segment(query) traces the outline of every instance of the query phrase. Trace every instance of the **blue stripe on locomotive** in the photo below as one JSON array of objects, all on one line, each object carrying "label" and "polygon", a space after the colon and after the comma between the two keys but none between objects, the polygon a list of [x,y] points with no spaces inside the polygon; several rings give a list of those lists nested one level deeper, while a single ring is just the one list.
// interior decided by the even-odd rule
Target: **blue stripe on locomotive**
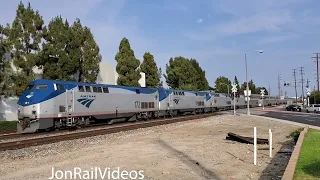
[{"label": "blue stripe on locomotive", "polygon": [[[54,85],[52,84],[56,84],[63,85],[65,89],[69,90],[74,88],[78,86],[78,85],[82,86],[103,87],[107,87],[125,89],[131,91],[136,92],[137,88],[139,90],[140,94],[151,94],[157,91],[157,89],[155,88],[132,87],[126,86],[113,85],[103,84],[94,84],[77,82],[65,81],[51,80],[43,79],[39,79],[31,82],[27,85],[46,85],[48,86],[46,90],[30,89],[32,90],[25,90],[20,97],[18,101],[18,105],[24,106],[28,106],[34,104],[40,103],[45,101],[56,97],[65,92],[65,90],[59,90],[55,91],[54,89]],[[26,105],[25,102],[30,102]],[[28,99],[28,96],[32,96],[30,97]]]}]

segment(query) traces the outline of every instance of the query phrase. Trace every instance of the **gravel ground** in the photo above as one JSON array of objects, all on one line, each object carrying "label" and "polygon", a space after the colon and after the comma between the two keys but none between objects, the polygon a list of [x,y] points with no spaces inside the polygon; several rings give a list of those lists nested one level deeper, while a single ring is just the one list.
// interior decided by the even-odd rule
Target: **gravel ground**
[{"label": "gravel ground", "polygon": [[[100,136],[62,142],[10,151],[0,152],[0,169],[1,179],[47,179],[51,176],[52,166],[57,170],[72,170],[76,167],[86,170],[91,171],[91,167],[100,167],[104,172],[104,168],[120,168],[120,170],[135,171],[143,170],[144,179],[280,179],[283,173],[290,156],[282,153],[277,153],[280,149],[287,148],[292,149],[292,142],[285,137],[298,127],[261,118],[243,116],[223,115],[197,120],[135,130]],[[257,156],[257,166],[253,165],[253,145],[246,144],[225,140],[227,133],[231,132],[246,136],[253,136],[253,126],[257,126],[257,134],[259,138],[268,138],[268,128],[273,130],[273,158],[269,158],[269,150],[259,150]],[[269,147],[266,145],[258,145],[258,148]]]}]

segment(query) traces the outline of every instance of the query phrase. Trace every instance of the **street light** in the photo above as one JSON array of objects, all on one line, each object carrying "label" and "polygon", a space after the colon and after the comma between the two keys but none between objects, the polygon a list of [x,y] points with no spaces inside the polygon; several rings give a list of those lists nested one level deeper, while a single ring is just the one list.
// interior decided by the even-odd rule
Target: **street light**
[{"label": "street light", "polygon": [[[247,54],[245,54],[245,58],[246,74],[246,89],[247,95],[246,93],[247,99],[247,115],[250,115],[249,104],[250,104],[249,95],[249,88],[248,77],[248,73],[247,58]],[[254,50],[257,52],[262,53],[265,51],[263,50]]]}]

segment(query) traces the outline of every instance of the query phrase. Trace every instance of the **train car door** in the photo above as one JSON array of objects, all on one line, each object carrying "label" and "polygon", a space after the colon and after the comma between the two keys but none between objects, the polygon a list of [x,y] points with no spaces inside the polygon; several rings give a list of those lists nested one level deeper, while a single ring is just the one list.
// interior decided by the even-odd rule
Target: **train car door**
[{"label": "train car door", "polygon": [[73,89],[71,90],[67,90],[70,88],[67,88],[66,91],[66,102],[67,112],[70,116],[74,111],[74,93]]}]

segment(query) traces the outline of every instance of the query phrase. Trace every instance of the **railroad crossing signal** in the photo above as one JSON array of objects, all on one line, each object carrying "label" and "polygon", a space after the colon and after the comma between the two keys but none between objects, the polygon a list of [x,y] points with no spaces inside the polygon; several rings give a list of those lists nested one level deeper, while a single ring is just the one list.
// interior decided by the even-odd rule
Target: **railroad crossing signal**
[{"label": "railroad crossing signal", "polygon": [[231,84],[232,86],[232,92],[234,93],[238,91],[236,86],[238,85],[235,83]]}]

